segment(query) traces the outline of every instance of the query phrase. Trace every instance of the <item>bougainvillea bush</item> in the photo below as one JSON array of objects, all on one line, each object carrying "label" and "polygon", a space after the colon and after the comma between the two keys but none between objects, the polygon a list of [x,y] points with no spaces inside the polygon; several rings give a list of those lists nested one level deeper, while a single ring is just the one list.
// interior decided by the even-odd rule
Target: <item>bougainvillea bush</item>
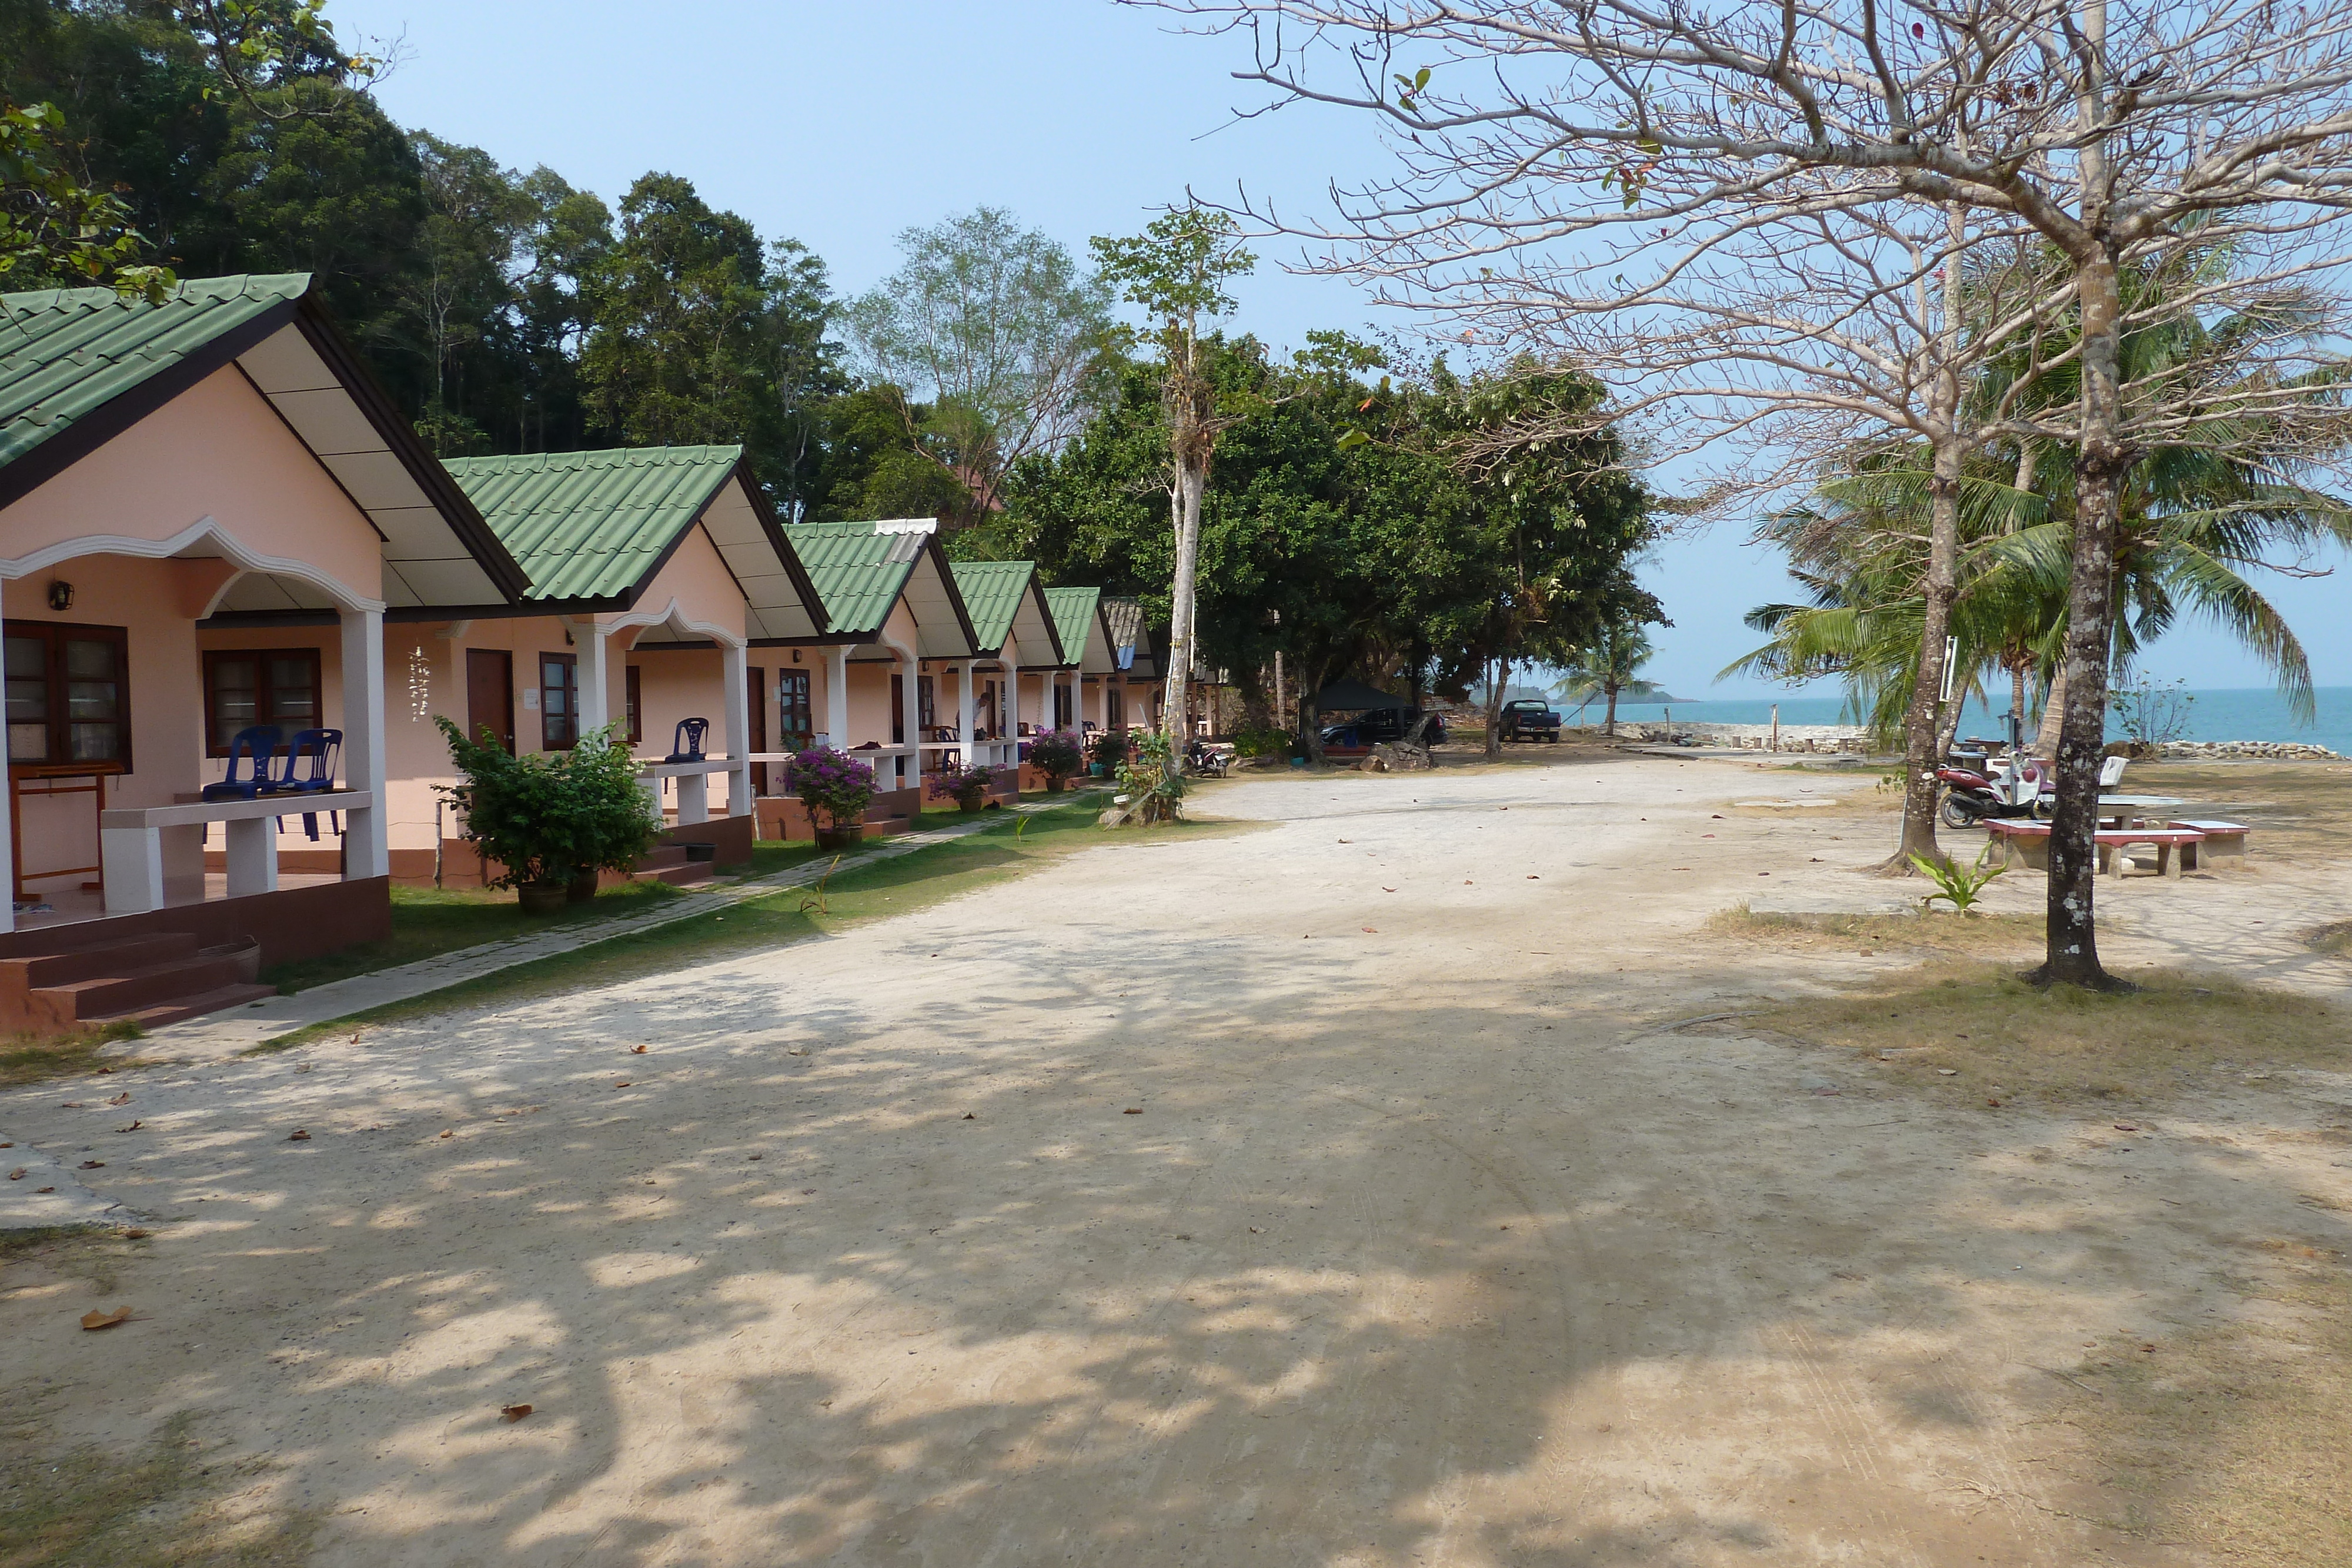
[{"label": "bougainvillea bush", "polygon": [[934,799],[943,800],[953,799],[964,810],[976,810],[982,808],[992,779],[992,771],[982,767],[949,766],[929,777],[928,790]]},{"label": "bougainvillea bush", "polygon": [[1047,778],[1049,789],[1058,789],[1063,781],[1079,771],[1086,761],[1079,737],[1069,730],[1058,729],[1036,737],[1029,745],[1028,760]]},{"label": "bougainvillea bush", "polygon": [[876,775],[871,765],[847,753],[820,746],[795,754],[785,766],[784,787],[805,804],[815,825],[831,830],[861,824],[875,795]]}]

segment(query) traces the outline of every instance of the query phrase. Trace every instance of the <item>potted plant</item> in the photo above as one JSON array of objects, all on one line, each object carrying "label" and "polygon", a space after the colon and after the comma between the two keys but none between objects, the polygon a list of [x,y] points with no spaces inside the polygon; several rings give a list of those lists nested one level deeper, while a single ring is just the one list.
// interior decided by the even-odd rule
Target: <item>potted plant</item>
[{"label": "potted plant", "polygon": [[1034,737],[1030,745],[1028,758],[1045,778],[1046,793],[1057,793],[1063,791],[1065,780],[1078,771],[1085,762],[1079,738],[1068,730],[1057,729]]},{"label": "potted plant", "polygon": [[1097,733],[1087,747],[1089,776],[1098,778],[1114,777],[1128,758],[1128,737],[1124,730],[1107,729]]},{"label": "potted plant", "polygon": [[437,717],[462,782],[441,788],[464,821],[463,836],[482,857],[488,887],[514,887],[526,912],[551,913],[579,896],[593,896],[598,871],[627,869],[653,845],[660,831],[646,794],[637,787],[635,758],[613,742],[613,726],[583,737],[572,751],[510,756],[486,733],[482,742],[470,741],[447,717]]},{"label": "potted plant", "polygon": [[1173,741],[1164,734],[1150,730],[1138,737],[1135,761],[1121,766],[1118,775],[1120,808],[1114,813],[1106,813],[1105,822],[1119,821],[1147,824],[1180,820],[1181,801],[1188,787],[1181,768],[1176,764]]},{"label": "potted plant", "polygon": [[933,799],[955,800],[963,812],[976,812],[983,808],[992,775],[986,768],[978,767],[965,768],[960,765],[946,768],[929,777],[928,789]]},{"label": "potted plant", "polygon": [[876,778],[872,766],[845,752],[818,746],[798,753],[785,766],[785,789],[803,801],[808,810],[820,849],[837,850],[856,845],[862,839],[863,819],[874,797]]}]

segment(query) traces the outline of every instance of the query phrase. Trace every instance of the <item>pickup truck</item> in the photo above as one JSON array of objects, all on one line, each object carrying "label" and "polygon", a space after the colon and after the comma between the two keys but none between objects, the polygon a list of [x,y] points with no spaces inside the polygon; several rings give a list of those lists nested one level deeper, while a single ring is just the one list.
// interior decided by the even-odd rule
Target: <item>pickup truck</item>
[{"label": "pickup truck", "polygon": [[1540,700],[1520,699],[1508,702],[1502,708],[1499,720],[1500,737],[1504,740],[1538,739],[1550,743],[1559,742],[1562,723],[1561,716]]}]

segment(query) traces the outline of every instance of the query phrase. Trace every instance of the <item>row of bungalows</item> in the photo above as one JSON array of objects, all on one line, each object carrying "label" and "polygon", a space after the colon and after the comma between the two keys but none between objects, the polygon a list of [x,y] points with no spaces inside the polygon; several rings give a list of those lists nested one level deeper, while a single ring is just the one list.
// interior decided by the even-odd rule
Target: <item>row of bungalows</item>
[{"label": "row of bungalows", "polygon": [[[734,446],[694,446],[437,460],[366,371],[302,275],[187,280],[158,305],[97,288],[0,295],[0,633],[4,633],[10,794],[5,830],[14,896],[0,907],[0,1030],[130,1017],[160,1023],[260,996],[259,968],[388,937],[393,882],[466,886],[486,875],[442,789],[457,781],[439,719],[519,753],[561,750],[609,724],[634,747],[676,860],[693,843],[724,865],[748,860],[754,837],[806,833],[779,766],[816,742],[867,751],[883,780],[871,821],[885,831],[914,821],[927,775],[960,757],[1002,770],[1010,797],[1023,735],[1062,722],[1115,727],[1150,716],[1155,663],[1134,603],[1041,586],[1027,563],[950,563],[929,520],[784,525]],[[237,767],[236,736],[258,726],[335,735],[322,789],[299,797],[205,799]]]}]

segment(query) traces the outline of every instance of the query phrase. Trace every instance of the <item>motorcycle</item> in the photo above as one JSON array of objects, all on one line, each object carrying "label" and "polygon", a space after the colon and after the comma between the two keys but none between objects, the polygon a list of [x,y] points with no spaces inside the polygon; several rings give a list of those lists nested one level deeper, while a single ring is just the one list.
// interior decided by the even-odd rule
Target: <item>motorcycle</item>
[{"label": "motorcycle", "polygon": [[1221,779],[1228,774],[1234,754],[1229,750],[1194,738],[1188,744],[1185,758],[1187,769],[1197,776]]},{"label": "motorcycle", "polygon": [[1955,754],[1933,775],[1942,790],[1938,817],[1945,825],[1957,829],[1971,827],[1985,819],[2048,818],[2054,798],[2047,793],[2053,781],[2047,766],[2031,758],[2008,757],[1988,766],[1982,758]]}]

